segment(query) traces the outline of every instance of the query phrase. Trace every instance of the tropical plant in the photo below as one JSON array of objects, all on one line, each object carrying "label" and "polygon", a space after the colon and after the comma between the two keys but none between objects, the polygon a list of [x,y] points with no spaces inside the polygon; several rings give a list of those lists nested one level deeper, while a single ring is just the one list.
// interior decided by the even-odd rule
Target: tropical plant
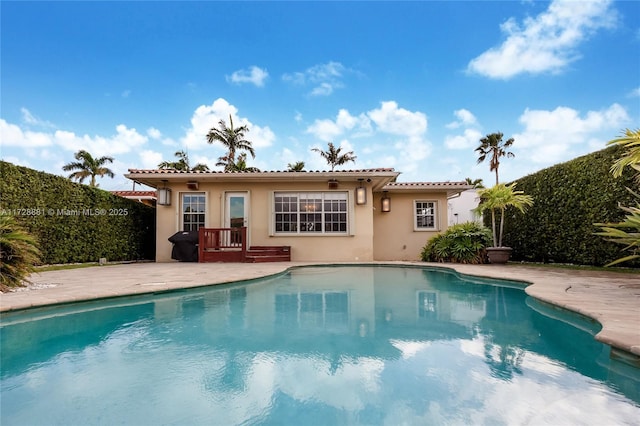
[{"label": "tropical plant", "polygon": [[466,222],[449,227],[444,233],[431,238],[423,248],[420,256],[422,261],[437,262],[449,262],[469,264],[485,263],[486,249],[491,243],[491,230],[474,222]]},{"label": "tropical plant", "polygon": [[0,216],[0,291],[4,292],[14,287],[23,286],[29,274],[34,271],[34,267],[40,260],[40,253],[36,239],[25,231],[18,223],[13,216],[2,214]]},{"label": "tropical plant", "polygon": [[104,166],[107,163],[113,163],[113,158],[109,156],[105,156],[94,159],[90,153],[84,150],[80,150],[73,155],[77,161],[69,163],[63,166],[63,171],[75,171],[69,175],[69,179],[73,179],[77,180],[82,184],[86,178],[90,177],[90,186],[97,187],[96,180],[96,176],[102,176],[106,175],[112,178],[115,176],[112,170]]},{"label": "tropical plant", "polygon": [[[621,263],[640,258],[640,195],[629,188],[627,188],[632,195],[638,200],[635,207],[628,207],[620,206],[620,209],[628,213],[622,222],[614,223],[596,223],[601,229],[596,235],[604,237],[607,241],[611,241],[625,246],[623,250],[632,252],[631,254],[618,259],[604,266],[610,266]],[[607,145],[620,145],[628,150],[612,164],[611,173],[616,177],[620,177],[626,167],[630,167],[638,172],[635,178],[637,182],[640,182],[640,129],[633,131],[627,129],[624,133],[625,136],[610,141]]]},{"label": "tropical plant", "polygon": [[305,163],[306,162],[300,161],[293,163],[288,163],[288,171],[297,172],[304,171]]},{"label": "tropical plant", "polygon": [[158,169],[173,169],[173,170],[189,172],[209,171],[209,167],[205,164],[199,163],[192,167],[191,168],[188,155],[184,150],[176,151],[174,155],[179,159],[177,161],[173,162],[164,161],[158,164]]},{"label": "tropical plant", "polygon": [[474,189],[480,189],[484,188],[483,179],[477,179],[473,180],[470,178],[468,176],[465,180],[466,184],[473,186]]},{"label": "tropical plant", "polygon": [[608,142],[607,145],[617,145],[626,148],[627,150],[619,159],[615,161],[611,168],[611,172],[614,177],[620,177],[622,174],[625,167],[631,167],[637,172],[636,179],[640,184],[640,129],[632,130],[626,129],[621,137]]},{"label": "tropical plant", "polygon": [[220,142],[227,150],[227,154],[219,158],[219,164],[224,162],[225,171],[231,171],[236,163],[236,153],[239,151],[247,151],[255,159],[255,152],[250,141],[245,139],[245,133],[249,131],[249,127],[245,125],[234,128],[232,118],[230,114],[229,119],[229,128],[223,119],[219,121],[219,128],[211,128],[206,137],[209,144],[216,142]]},{"label": "tropical plant", "polygon": [[238,157],[236,162],[231,166],[229,171],[244,172],[260,172],[260,169],[256,167],[252,167],[248,166],[247,165],[246,161],[247,155],[246,153],[241,153]]},{"label": "tropical plant", "polygon": [[475,150],[479,155],[477,162],[479,164],[485,161],[489,156],[490,160],[490,171],[494,171],[496,176],[496,186],[499,182],[498,175],[498,171],[500,163],[500,157],[506,156],[508,158],[512,158],[515,156],[512,152],[508,152],[505,148],[509,148],[514,142],[514,138],[510,138],[506,141],[502,141],[503,134],[499,132],[486,135],[484,138],[480,139],[480,145]]},{"label": "tropical plant", "polygon": [[623,221],[616,223],[597,223],[593,225],[601,227],[601,231],[595,234],[605,238],[606,240],[625,245],[623,250],[632,252],[632,254],[618,259],[604,266],[610,266],[640,258],[640,194],[633,193],[639,200],[635,207],[626,207],[622,206],[619,208],[628,213]]},{"label": "tropical plant", "polygon": [[[489,211],[491,212],[493,247],[503,247],[502,242],[506,209],[511,206],[523,213],[533,204],[533,198],[522,191],[515,190],[516,183],[515,182],[510,185],[498,184],[490,188],[481,189],[477,192],[480,199],[480,204],[475,210],[480,212]],[[496,213],[500,212],[500,224],[499,233],[496,232]]]},{"label": "tropical plant", "polygon": [[326,161],[331,167],[332,172],[336,166],[340,166],[345,164],[350,161],[355,163],[356,157],[352,151],[347,152],[341,154],[342,148],[336,148],[332,142],[328,142],[328,151],[325,151],[319,148],[314,148],[310,150],[319,153]]}]

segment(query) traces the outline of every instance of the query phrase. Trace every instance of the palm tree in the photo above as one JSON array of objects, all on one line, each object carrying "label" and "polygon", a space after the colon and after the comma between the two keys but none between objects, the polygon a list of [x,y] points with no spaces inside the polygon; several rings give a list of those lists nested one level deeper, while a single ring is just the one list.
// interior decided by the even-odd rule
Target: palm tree
[{"label": "palm tree", "polygon": [[102,176],[106,175],[112,178],[114,177],[114,173],[108,168],[104,167],[105,163],[113,163],[113,158],[109,156],[105,156],[95,159],[86,150],[80,150],[74,154],[76,161],[69,163],[63,166],[63,171],[75,171],[69,175],[69,179],[75,179],[82,183],[87,177],[91,177],[90,186],[94,187],[98,186],[96,183],[96,176]]},{"label": "palm tree", "polygon": [[253,167],[249,167],[246,162],[247,154],[243,153],[238,156],[237,162],[235,164],[234,171],[256,172],[260,172],[259,168]]},{"label": "palm tree", "polygon": [[28,282],[27,278],[34,270],[34,266],[40,262],[40,249],[39,251],[37,240],[20,226],[13,216],[2,214],[0,216],[0,291],[5,292],[11,287],[23,286],[23,282]]},{"label": "palm tree", "polygon": [[[605,238],[605,239],[625,246],[622,250],[631,252],[631,254],[611,262],[604,266],[610,266],[621,263],[640,258],[640,194],[627,187],[637,200],[636,206],[619,206],[627,214],[622,222],[614,223],[595,223],[594,225],[600,227],[600,231],[595,234]],[[619,145],[628,149],[621,158],[615,161],[611,168],[611,173],[616,177],[621,176],[625,167],[630,167],[638,172],[635,177],[636,181],[640,181],[640,128],[634,131],[627,129],[623,137],[609,141],[607,145]]]},{"label": "palm tree", "polygon": [[336,166],[342,165],[350,161],[355,162],[356,158],[357,158],[352,151],[342,154],[340,153],[343,148],[338,148],[336,149],[332,142],[328,142],[328,150],[324,151],[319,148],[314,148],[310,151],[318,152],[327,162],[331,167],[332,172]]},{"label": "palm tree", "polygon": [[512,159],[515,155],[511,152],[506,151],[514,142],[514,138],[511,138],[506,141],[502,142],[503,134],[499,132],[490,134],[480,140],[480,145],[475,150],[479,155],[477,163],[480,164],[490,155],[490,171],[495,171],[496,179],[496,186],[499,182],[498,177],[498,170],[500,163],[499,158],[505,156]]},{"label": "palm tree", "polygon": [[305,164],[304,161],[297,161],[299,162],[292,163],[288,163],[288,171],[295,172],[299,172],[304,171]]},{"label": "palm tree", "polygon": [[243,153],[238,156],[237,161],[230,161],[229,157],[225,156],[219,157],[219,160],[216,166],[222,166],[226,172],[260,172],[260,169],[255,167],[249,167],[246,162],[247,154]]},{"label": "palm tree", "polygon": [[223,144],[227,149],[227,153],[224,157],[220,157],[220,159],[225,159],[225,171],[231,171],[230,167],[236,163],[236,151],[248,151],[255,159],[255,152],[250,141],[244,139],[244,134],[249,131],[249,127],[245,125],[235,128],[230,114],[229,119],[230,124],[228,128],[224,120],[219,120],[219,128],[212,128],[207,135],[207,142],[211,144],[217,141]]},{"label": "palm tree", "polygon": [[484,187],[483,183],[483,179],[478,179],[472,180],[472,179],[468,177],[464,179],[468,186],[469,185],[473,186],[474,189],[483,189]]},{"label": "palm tree", "polygon": [[[522,191],[515,191],[516,182],[510,185],[498,184],[490,188],[481,189],[477,192],[480,199],[480,204],[477,208],[478,212],[487,210],[491,211],[492,223],[492,231],[494,247],[502,247],[502,241],[504,225],[505,212],[506,208],[511,206],[524,213],[529,206],[533,205],[533,198]],[[496,233],[496,212],[500,210],[500,225],[499,234]]]},{"label": "palm tree", "polygon": [[622,137],[609,141],[606,145],[617,145],[628,149],[622,157],[615,161],[611,168],[611,172],[615,178],[622,175],[624,168],[628,166],[634,169],[638,173],[635,180],[640,181],[640,129],[632,130],[626,129]]},{"label": "palm tree", "polygon": [[164,161],[157,165],[159,169],[171,169],[179,171],[192,172],[205,171],[209,171],[209,167],[205,164],[199,163],[194,166],[195,167],[190,167],[188,154],[184,151],[177,151],[174,155],[178,157],[178,161],[172,162]]}]

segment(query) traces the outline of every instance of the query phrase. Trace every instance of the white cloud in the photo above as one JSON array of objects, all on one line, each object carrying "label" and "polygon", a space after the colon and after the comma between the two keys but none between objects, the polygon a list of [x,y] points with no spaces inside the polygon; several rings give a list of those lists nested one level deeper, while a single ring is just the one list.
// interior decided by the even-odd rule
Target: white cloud
[{"label": "white cloud", "polygon": [[312,96],[327,96],[332,94],[335,89],[344,87],[342,80],[346,72],[354,72],[338,62],[331,61],[325,64],[319,64],[311,67],[302,72],[287,73],[282,76],[283,80],[290,83],[301,86],[311,85],[313,87],[309,93]]},{"label": "white cloud", "polygon": [[447,128],[453,129],[458,128],[462,126],[474,126],[478,124],[475,116],[469,111],[465,109],[461,109],[454,111],[455,117],[456,115],[457,120],[446,125]]},{"label": "white cloud", "polygon": [[[359,158],[357,167],[401,167],[401,171],[407,175],[411,176],[418,171],[421,162],[431,154],[431,144],[426,140],[427,122],[427,116],[420,111],[413,112],[398,106],[395,101],[381,102],[380,107],[354,116],[345,109],[340,109],[334,120],[328,119],[317,119],[312,125],[307,128],[307,132],[312,134],[320,140],[327,142],[341,138],[340,146],[346,151],[353,150],[356,155],[364,154],[371,159]],[[357,149],[353,148],[350,142],[350,138],[360,138],[367,135],[366,145]],[[310,168],[324,165],[313,156]]]},{"label": "white cloud", "polygon": [[[553,164],[590,151],[594,147],[605,148],[605,143],[614,136],[612,132],[618,132],[630,119],[625,109],[618,104],[613,104],[609,108],[599,111],[589,111],[582,118],[577,110],[566,107],[558,107],[552,111],[526,109],[519,119],[524,126],[524,131],[513,136],[515,140],[514,148],[522,150],[525,157],[536,163],[543,164]],[[598,137],[603,133],[605,137]]]},{"label": "white cloud", "polygon": [[263,87],[268,76],[269,75],[267,71],[256,66],[252,66],[247,69],[239,70],[232,73],[231,76],[226,76],[227,81],[236,84],[241,84],[248,83],[253,84],[258,87]]},{"label": "white cloud", "polygon": [[0,132],[3,145],[25,148],[40,148],[54,145],[73,152],[82,149],[89,151],[95,156],[99,156],[126,153],[131,151],[145,144],[149,138],[140,134],[134,129],[130,129],[121,124],[116,127],[116,134],[110,137],[94,136],[85,135],[81,136],[69,131],[57,130],[53,133],[43,132],[24,131],[19,127],[0,118]]},{"label": "white cloud", "polygon": [[132,91],[128,89],[126,90],[125,90],[121,93],[121,97],[126,98],[127,98],[131,95]]},{"label": "white cloud", "polygon": [[449,149],[459,150],[464,149],[475,148],[479,143],[479,141],[483,136],[479,130],[473,129],[465,129],[462,135],[457,135],[453,136],[447,135],[445,138],[445,146]]},{"label": "white cloud", "polygon": [[554,0],[547,10],[534,18],[526,18],[521,27],[513,17],[501,25],[501,30],[508,36],[501,46],[492,48],[478,56],[469,63],[468,70],[491,78],[506,79],[522,73],[538,74],[548,72],[559,73],[580,56],[576,49],[582,42],[599,29],[614,27],[618,15],[611,7],[611,0],[578,1],[572,0]]},{"label": "white cloud", "polygon": [[18,126],[14,124],[8,123],[3,119],[0,119],[0,138],[2,146],[11,146],[25,148],[29,148],[51,146],[53,143],[53,139],[50,134],[46,133],[29,131],[24,131]]},{"label": "white cloud", "polygon": [[380,131],[392,134],[406,136],[417,136],[426,133],[427,129],[427,116],[421,112],[411,112],[402,108],[398,108],[396,101],[387,101],[381,103],[381,107],[368,112],[367,115],[378,127]]},{"label": "white cloud", "polygon": [[48,128],[55,128],[56,126],[52,123],[48,121],[40,119],[40,118],[33,115],[28,109],[23,107],[21,108],[22,118],[23,122],[27,125]]},{"label": "white cloud", "polygon": [[147,135],[152,139],[159,139],[162,137],[162,133],[157,129],[153,127],[152,127],[147,130]]},{"label": "white cloud", "polygon": [[311,133],[320,140],[328,142],[332,141],[339,136],[344,135],[347,131],[356,130],[352,136],[357,137],[363,134],[369,134],[371,130],[370,120],[364,113],[357,116],[351,115],[347,109],[340,109],[334,121],[330,119],[316,119],[313,124],[307,128],[307,133]]},{"label": "white cloud", "polygon": [[230,104],[224,98],[218,98],[210,105],[201,105],[194,112],[191,119],[191,127],[186,130],[185,136],[181,138],[181,145],[189,149],[203,149],[207,147],[213,147],[220,153],[224,152],[221,144],[217,144],[209,145],[206,140],[206,136],[211,128],[217,127],[220,120],[224,120],[227,126],[229,125],[229,117],[232,117],[234,128],[245,125],[249,127],[249,132],[245,134],[246,138],[251,141],[254,148],[259,148],[271,146],[276,139],[275,135],[269,127],[263,127],[253,124],[246,118],[242,118],[237,115],[238,111],[236,107]]},{"label": "white cloud", "polygon": [[640,87],[634,89],[627,95],[630,97],[640,97]]},{"label": "white cloud", "polygon": [[322,82],[322,83],[316,87],[311,90],[310,95],[313,96],[328,96],[332,94],[334,90],[335,87],[342,87],[334,83]]},{"label": "white cloud", "polygon": [[142,135],[134,128],[127,128],[123,123],[116,127],[116,134],[109,137],[82,135],[84,136],[77,135],[73,132],[59,130],[54,133],[53,137],[56,145],[60,146],[64,149],[74,152],[82,149],[90,152],[94,156],[101,156],[127,153],[133,151],[147,143],[148,137]]},{"label": "white cloud", "polygon": [[[156,151],[150,150],[143,150],[138,153],[139,154],[139,158],[142,164],[141,166],[137,166],[137,168],[150,169],[156,169],[159,163],[165,160],[162,153]],[[170,159],[166,159],[166,161],[173,161]]]},{"label": "white cloud", "polygon": [[317,119],[312,125],[307,128],[307,132],[312,134],[321,140],[329,142],[334,140],[338,136],[342,134],[344,129],[340,128],[340,126],[335,122],[329,119]]}]

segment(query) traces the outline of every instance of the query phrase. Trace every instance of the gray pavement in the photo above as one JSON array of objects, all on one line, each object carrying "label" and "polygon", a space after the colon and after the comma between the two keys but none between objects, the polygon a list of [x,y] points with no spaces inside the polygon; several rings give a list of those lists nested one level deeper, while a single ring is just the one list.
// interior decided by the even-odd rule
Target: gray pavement
[{"label": "gray pavement", "polygon": [[[0,312],[54,304],[201,286],[252,279],[281,273],[292,267],[315,264],[296,262],[280,262],[276,263],[241,264],[235,263],[147,263],[110,265],[76,269],[42,272],[31,276],[32,286],[24,290],[0,294]],[[604,328],[595,336],[598,340],[624,352],[618,356],[628,357],[627,362],[640,366],[640,274],[573,270],[514,265],[478,265],[436,264],[417,262],[381,262],[385,264],[446,267],[467,275],[523,281],[531,284],[524,290],[531,296],[548,303],[577,312],[597,320]]]}]

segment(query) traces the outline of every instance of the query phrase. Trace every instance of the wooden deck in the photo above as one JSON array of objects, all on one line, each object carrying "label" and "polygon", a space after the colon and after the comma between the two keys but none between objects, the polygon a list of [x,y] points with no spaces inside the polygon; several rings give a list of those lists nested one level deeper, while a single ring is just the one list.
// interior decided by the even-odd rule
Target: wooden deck
[{"label": "wooden deck", "polygon": [[291,261],[290,251],[291,252],[290,246],[255,246],[247,247],[247,227],[233,227],[231,228],[200,228],[199,233],[199,262],[247,262],[251,263]]}]

